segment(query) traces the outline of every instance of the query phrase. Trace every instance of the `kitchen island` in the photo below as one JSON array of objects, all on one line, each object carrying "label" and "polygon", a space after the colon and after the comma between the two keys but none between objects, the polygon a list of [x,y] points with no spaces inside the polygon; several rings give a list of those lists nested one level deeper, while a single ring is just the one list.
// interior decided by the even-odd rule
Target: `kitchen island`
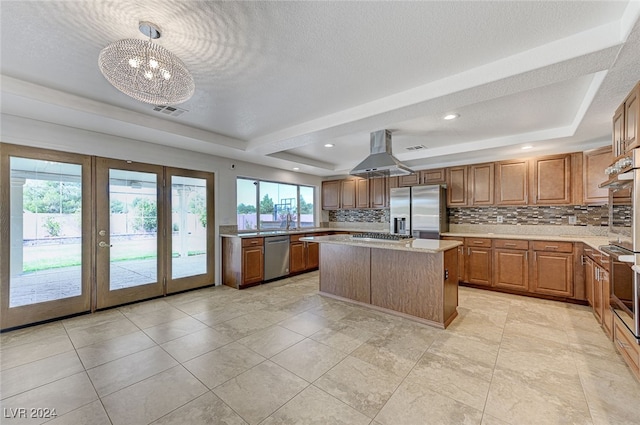
[{"label": "kitchen island", "polygon": [[388,312],[441,328],[446,328],[457,315],[458,293],[458,257],[457,248],[461,242],[423,239],[412,239],[397,241],[357,238],[350,235],[325,236],[302,238],[303,241],[320,243],[320,276],[319,291],[323,295]]}]

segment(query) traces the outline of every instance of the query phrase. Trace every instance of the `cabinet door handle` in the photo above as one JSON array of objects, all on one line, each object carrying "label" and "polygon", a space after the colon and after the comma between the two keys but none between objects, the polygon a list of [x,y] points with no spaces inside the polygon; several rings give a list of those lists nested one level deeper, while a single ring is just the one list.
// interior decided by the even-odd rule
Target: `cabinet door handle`
[{"label": "cabinet door handle", "polygon": [[468,247],[467,250],[467,255],[470,256],[470,247]]},{"label": "cabinet door handle", "polygon": [[597,268],[595,270],[595,280],[598,281],[600,280],[600,270],[601,269]]},{"label": "cabinet door handle", "polygon": [[474,244],[482,244],[485,242],[481,241],[473,241]]},{"label": "cabinet door handle", "polygon": [[537,253],[538,252],[534,251],[534,262],[537,262]]},{"label": "cabinet door handle", "polygon": [[516,244],[514,243],[505,243],[505,246],[516,246]]},{"label": "cabinet door handle", "polygon": [[525,261],[528,261],[528,251],[525,251]]},{"label": "cabinet door handle", "polygon": [[545,249],[558,249],[558,246],[551,246],[547,245],[546,244]]}]

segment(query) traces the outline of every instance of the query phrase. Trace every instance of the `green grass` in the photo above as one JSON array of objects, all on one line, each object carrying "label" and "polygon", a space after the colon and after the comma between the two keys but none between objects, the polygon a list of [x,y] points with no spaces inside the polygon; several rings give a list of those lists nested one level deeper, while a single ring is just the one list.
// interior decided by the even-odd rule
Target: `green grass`
[{"label": "green grass", "polygon": [[[23,272],[31,272],[77,266],[81,265],[81,244],[69,244],[67,245],[45,245],[25,246],[23,250]],[[155,240],[134,240],[118,242],[111,252],[111,262],[118,262],[153,259],[157,257]],[[207,251],[188,251],[188,256],[192,256],[205,254]],[[172,253],[173,258],[179,257],[179,253]]]}]

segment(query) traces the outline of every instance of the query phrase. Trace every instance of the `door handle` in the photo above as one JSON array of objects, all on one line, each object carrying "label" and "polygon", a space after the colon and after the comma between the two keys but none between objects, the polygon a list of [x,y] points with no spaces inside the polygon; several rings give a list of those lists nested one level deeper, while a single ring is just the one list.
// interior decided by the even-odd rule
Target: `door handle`
[{"label": "door handle", "polygon": [[102,248],[111,247],[113,246],[111,245],[110,245],[103,241],[102,241],[100,242],[99,242],[98,246]]}]

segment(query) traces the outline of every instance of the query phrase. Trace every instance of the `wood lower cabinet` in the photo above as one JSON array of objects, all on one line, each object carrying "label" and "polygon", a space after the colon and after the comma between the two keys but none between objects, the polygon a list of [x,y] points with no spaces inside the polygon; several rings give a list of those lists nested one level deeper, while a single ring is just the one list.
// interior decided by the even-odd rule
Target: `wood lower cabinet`
[{"label": "wood lower cabinet", "polygon": [[263,281],[264,277],[264,252],[263,250],[264,238],[254,238],[222,237],[222,272],[223,284],[239,289],[256,285]]},{"label": "wood lower cabinet", "polygon": [[525,292],[529,292],[529,276],[528,241],[520,240],[494,240],[495,248],[493,254],[494,267],[493,268],[493,286],[502,289]]},{"label": "wood lower cabinet", "polygon": [[491,239],[481,238],[465,238],[466,260],[465,267],[466,277],[465,282],[478,285],[488,286],[492,286],[492,258]]},{"label": "wood lower cabinet", "polygon": [[616,348],[636,377],[638,379],[640,379],[640,346],[632,334],[621,320],[614,313],[613,318],[613,337]]},{"label": "wood lower cabinet", "polygon": [[303,235],[291,235],[290,240],[290,273],[292,274],[306,272],[312,270],[317,269],[319,265],[319,244],[314,242],[301,242],[299,238],[311,236],[322,236],[326,234],[305,234]]},{"label": "wood lower cabinet", "polygon": [[[533,276],[531,288],[532,292],[537,293],[562,297],[571,298],[574,292],[573,273],[573,265],[574,261],[573,250],[573,244],[564,242],[534,242],[533,261]],[[538,250],[538,246],[546,246],[546,249]]]},{"label": "wood lower cabinet", "polygon": [[458,282],[464,282],[466,277],[465,276],[466,269],[465,266],[465,253],[464,238],[460,237],[455,237],[445,236],[441,238],[444,240],[453,240],[458,241],[463,243],[459,246],[457,248],[458,259],[457,264],[458,269],[457,270]]}]

